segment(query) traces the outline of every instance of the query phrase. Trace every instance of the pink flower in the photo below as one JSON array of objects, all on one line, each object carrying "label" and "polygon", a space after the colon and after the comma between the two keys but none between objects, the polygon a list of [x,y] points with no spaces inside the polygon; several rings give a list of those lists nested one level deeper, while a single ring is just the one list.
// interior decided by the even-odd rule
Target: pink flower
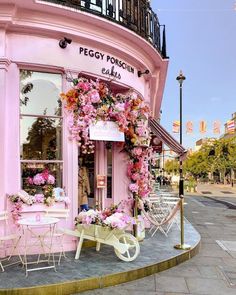
[{"label": "pink flower", "polygon": [[124,112],[125,107],[125,103],[117,103],[115,106],[115,110],[119,112]]},{"label": "pink flower", "polygon": [[132,152],[134,155],[138,156],[142,155],[142,151],[143,152],[141,147],[137,147],[133,149]]},{"label": "pink flower", "polygon": [[94,107],[90,104],[86,104],[83,108],[83,111],[85,114],[89,114],[94,111]]},{"label": "pink flower", "polygon": [[93,89],[90,93],[91,102],[94,103],[98,103],[100,100],[100,96],[97,90]]},{"label": "pink flower", "polygon": [[42,194],[35,194],[34,198],[35,196],[35,202],[38,203],[43,203],[44,201],[44,195]]},{"label": "pink flower", "polygon": [[137,180],[139,179],[140,175],[137,173],[135,173],[131,175],[132,180],[136,181]]},{"label": "pink flower", "polygon": [[131,183],[129,186],[129,190],[132,192],[138,192],[138,185],[135,183]]},{"label": "pink flower", "polygon": [[46,169],[42,171],[41,176],[45,179],[43,180],[47,181],[49,174],[48,169]]},{"label": "pink flower", "polygon": [[47,183],[50,184],[54,184],[55,183],[55,179],[53,175],[49,174],[48,176]]},{"label": "pink flower", "polygon": [[90,86],[89,82],[85,82],[81,81],[76,85],[76,88],[79,89],[79,88],[86,92],[87,91],[89,91],[90,87]]},{"label": "pink flower", "polygon": [[33,179],[32,177],[27,177],[27,180],[26,180],[28,184],[33,185],[34,184]]},{"label": "pink flower", "polygon": [[138,127],[135,129],[138,136],[139,136],[143,137],[147,135],[146,128],[143,126],[139,126],[141,127]]},{"label": "pink flower", "polygon": [[36,174],[33,178],[33,183],[36,185],[40,185],[45,184],[45,178],[41,175],[43,174],[40,173]]}]

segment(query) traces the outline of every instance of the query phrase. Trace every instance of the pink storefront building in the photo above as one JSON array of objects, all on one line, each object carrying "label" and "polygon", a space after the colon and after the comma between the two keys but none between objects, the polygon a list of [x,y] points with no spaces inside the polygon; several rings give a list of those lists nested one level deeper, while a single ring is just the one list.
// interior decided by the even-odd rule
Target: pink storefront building
[{"label": "pink storefront building", "polygon": [[[109,122],[92,130],[93,136],[94,153],[83,153],[80,146],[73,137],[73,130],[68,128],[70,124],[70,117],[61,98],[61,93],[66,94],[81,79],[89,81],[102,81],[114,95],[126,95],[131,91],[141,98],[150,109],[151,127],[162,134],[158,121],[169,59],[166,55],[164,26],[160,25],[157,16],[152,10],[148,0],[91,0],[87,1],[69,0],[0,0],[0,141],[0,210],[12,210],[12,205],[7,196],[16,194],[23,190],[37,196],[32,205],[25,204],[21,212],[33,212],[43,211],[46,206],[50,205],[51,199],[47,199],[46,203],[40,200],[42,193],[50,193],[51,188],[58,188],[57,201],[51,205],[60,208],[68,207],[70,211],[69,217],[66,221],[66,228],[72,228],[80,207],[83,190],[87,193],[89,207],[104,207],[118,203],[129,196],[129,180],[127,176],[127,155],[121,151],[123,139],[119,138],[120,132]],[[75,246],[74,242],[67,245],[67,250],[73,250]],[[164,133],[164,139],[171,144],[171,139]],[[86,169],[86,177],[81,175],[83,169]],[[65,195],[60,195],[60,188],[64,189]]]}]

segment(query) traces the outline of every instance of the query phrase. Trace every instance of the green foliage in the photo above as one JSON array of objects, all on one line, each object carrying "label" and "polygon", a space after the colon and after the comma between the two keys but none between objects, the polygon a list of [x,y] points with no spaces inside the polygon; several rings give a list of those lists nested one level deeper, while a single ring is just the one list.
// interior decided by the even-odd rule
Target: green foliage
[{"label": "green foliage", "polygon": [[206,178],[209,173],[221,172],[224,178],[226,174],[231,169],[236,169],[236,143],[235,138],[226,139],[222,138],[217,140],[217,139],[213,141],[209,141],[202,146],[200,150],[189,155],[188,156],[184,163],[184,172],[194,177],[195,179],[200,178]]},{"label": "green foliage", "polygon": [[177,159],[172,159],[174,160],[168,160],[165,162],[165,166],[164,168],[167,173],[170,174],[175,173],[173,174],[178,174],[179,168],[179,163]]}]

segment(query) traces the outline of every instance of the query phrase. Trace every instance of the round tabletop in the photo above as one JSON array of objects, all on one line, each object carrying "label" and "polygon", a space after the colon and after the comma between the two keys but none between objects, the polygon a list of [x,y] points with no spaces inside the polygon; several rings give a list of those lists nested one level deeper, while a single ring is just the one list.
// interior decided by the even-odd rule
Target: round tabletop
[{"label": "round tabletop", "polygon": [[59,218],[49,217],[42,216],[40,219],[36,219],[36,217],[31,217],[23,218],[18,221],[18,224],[22,225],[33,226],[39,226],[55,224],[55,223],[59,222]]}]

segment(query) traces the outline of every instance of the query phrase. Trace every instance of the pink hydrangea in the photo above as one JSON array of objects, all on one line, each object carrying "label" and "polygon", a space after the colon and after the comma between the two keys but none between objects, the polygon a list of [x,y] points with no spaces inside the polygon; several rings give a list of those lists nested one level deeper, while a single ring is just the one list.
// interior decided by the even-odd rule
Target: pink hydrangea
[{"label": "pink hydrangea", "polygon": [[36,185],[41,185],[45,184],[45,180],[41,173],[36,174],[33,178],[33,183]]},{"label": "pink hydrangea", "polygon": [[119,112],[124,112],[125,108],[125,103],[117,103],[115,106],[115,110]]},{"label": "pink hydrangea", "polygon": [[47,182],[48,184],[52,184],[52,186],[55,182],[55,177],[53,175],[49,174],[48,177]]},{"label": "pink hydrangea", "polygon": [[141,156],[143,151],[141,147],[135,147],[132,151],[133,155],[140,156]]},{"label": "pink hydrangea", "polygon": [[134,193],[134,192],[138,192],[139,187],[138,186],[136,183],[131,183],[129,186],[129,190]]},{"label": "pink hydrangea", "polygon": [[44,201],[44,195],[42,194],[35,194],[34,196],[36,204],[37,203],[43,203]]},{"label": "pink hydrangea", "polygon": [[93,89],[94,90],[90,91],[90,96],[92,104],[93,103],[98,103],[100,100],[100,96],[97,90]]}]

